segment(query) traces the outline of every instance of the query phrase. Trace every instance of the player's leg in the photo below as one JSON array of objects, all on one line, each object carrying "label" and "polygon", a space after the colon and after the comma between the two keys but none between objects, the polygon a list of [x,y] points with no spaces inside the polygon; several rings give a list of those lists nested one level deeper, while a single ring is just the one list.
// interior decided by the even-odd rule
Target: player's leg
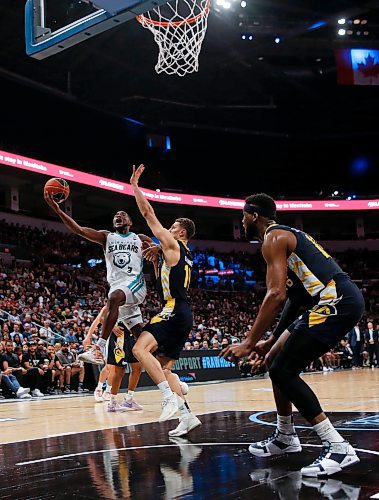
[{"label": "player's leg", "polygon": [[125,360],[129,365],[131,369],[128,381],[128,391],[121,406],[125,406],[128,410],[141,410],[144,408],[134,399],[134,394],[139,382],[142,371],[142,364],[133,356],[133,348],[136,341],[143,329],[143,320],[141,311],[138,304],[129,305],[128,303],[119,308],[119,325],[123,324],[125,329],[124,334],[124,344]]},{"label": "player's leg", "polygon": [[111,392],[111,396],[110,401],[108,405],[108,412],[122,412],[128,409],[117,403],[117,397],[121,384],[123,378],[125,373],[125,366],[114,366],[113,369],[112,385]]},{"label": "player's leg", "polygon": [[171,389],[169,384],[166,378],[160,363],[152,354],[158,348],[158,343],[154,336],[149,331],[143,331],[138,338],[133,348],[133,355],[142,365],[153,381],[158,387],[162,394],[162,412],[159,418],[159,422],[165,421],[175,415],[178,410],[178,402],[177,397]]},{"label": "player's leg", "polygon": [[101,353],[105,358],[105,351],[106,343],[113,329],[116,324],[119,314],[119,307],[124,304],[127,299],[127,297],[124,291],[120,289],[116,289],[109,294],[108,302],[109,306],[105,315],[105,316],[101,331],[101,336],[97,342],[97,346],[101,349]]},{"label": "player's leg", "polygon": [[128,390],[121,405],[127,409],[132,411],[139,410],[143,410],[143,406],[138,403],[135,398],[135,389],[137,388],[142,370],[142,365],[138,361],[134,362],[128,362],[131,370],[129,375],[128,384]]},{"label": "player's leg", "polygon": [[[104,401],[103,396],[103,387],[104,383],[108,378],[110,373],[110,367],[106,364],[101,370],[100,372],[97,386],[94,392],[94,398],[96,402],[102,402]],[[108,383],[111,387],[111,384],[109,384],[109,379]]]},{"label": "player's leg", "polygon": [[342,469],[359,461],[354,450],[335,429],[323,411],[317,398],[313,391],[299,376],[312,359],[316,359],[329,350],[328,346],[305,333],[292,333],[271,364],[269,372],[271,379],[280,390],[296,407],[304,418],[311,424],[321,440],[323,445],[320,457],[309,466],[302,469],[302,474],[314,476],[330,475]]},{"label": "player's leg", "polygon": [[184,436],[197,427],[201,425],[201,421],[192,413],[190,407],[185,399],[179,377],[175,373],[171,372],[176,360],[165,357],[157,356],[160,362],[167,380],[173,392],[177,393],[179,405],[179,410],[181,414],[179,424],[175,429],[169,431],[169,436],[176,437]]},{"label": "player's leg", "polygon": [[[272,381],[273,392],[277,411],[277,427],[271,436],[264,440],[252,443],[249,448],[250,453],[256,456],[266,457],[274,455],[280,455],[286,453],[292,453],[301,451],[301,447],[299,439],[295,431],[292,410],[292,403],[288,397],[282,392],[276,384]],[[268,368],[269,368],[277,355],[281,350],[291,334],[287,329],[273,346],[267,355],[265,361]]]}]

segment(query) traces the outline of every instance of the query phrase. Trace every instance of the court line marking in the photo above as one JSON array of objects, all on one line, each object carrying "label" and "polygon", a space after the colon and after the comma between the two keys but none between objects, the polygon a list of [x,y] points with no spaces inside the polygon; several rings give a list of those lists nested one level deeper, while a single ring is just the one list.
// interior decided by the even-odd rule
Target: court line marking
[{"label": "court line marking", "polygon": [[372,499],[379,499],[379,493],[373,495],[369,498]]},{"label": "court line marking", "polygon": [[[221,443],[187,443],[152,445],[106,449],[88,451],[50,457],[29,461],[16,463],[17,466],[21,466],[65,459],[82,456],[92,455],[102,453],[110,453],[115,452],[136,450],[145,449],[149,449],[166,448],[182,446],[249,446],[251,442],[223,442]],[[379,456],[379,451],[356,448],[354,449],[360,452]],[[303,447],[321,448],[322,444],[302,444]]]},{"label": "court line marking", "polygon": [[[278,426],[276,422],[268,422],[260,419],[259,417],[266,414],[271,413],[276,413],[270,410],[257,412],[249,416],[249,420],[253,422],[258,424],[270,426],[274,427]],[[379,428],[364,428],[342,427],[335,427],[336,430],[340,431],[377,431],[378,433]],[[305,429],[312,430],[312,426],[298,425],[293,426],[298,429]],[[349,413],[350,412],[343,411],[339,413]],[[333,413],[337,413],[339,412],[330,412]],[[355,413],[361,413],[359,412],[352,412]],[[376,411],[371,413],[377,413]]]},{"label": "court line marking", "polygon": [[[128,425],[123,425],[100,428],[90,429],[82,431],[75,431],[63,433],[54,434],[50,434],[43,436],[33,438],[25,439],[20,439],[12,441],[3,442],[2,443],[0,439],[0,445],[4,446],[7,445],[26,442],[46,439],[93,432],[97,432],[104,431],[116,428],[130,427],[130,425],[126,424]],[[267,410],[263,411],[257,412],[249,417],[249,420],[255,423],[272,426],[276,426],[276,423],[271,423],[261,420],[254,420],[250,417],[258,416],[265,413],[274,413],[276,410]],[[200,416],[203,415],[208,415],[228,411],[232,412],[236,410],[230,408],[225,410],[214,410],[196,414]],[[155,419],[151,421],[143,422],[144,423],[133,424],[133,426],[137,426],[142,425],[149,424],[157,422]],[[364,429],[338,428],[338,430],[378,430],[376,429]],[[332,413],[350,413],[345,410],[336,410]],[[300,428],[311,429],[310,427],[304,426],[295,426],[296,428]],[[353,411],[352,413],[361,413],[361,411]],[[248,410],[240,410],[246,412]],[[377,413],[375,412],[368,412],[371,413]]]}]

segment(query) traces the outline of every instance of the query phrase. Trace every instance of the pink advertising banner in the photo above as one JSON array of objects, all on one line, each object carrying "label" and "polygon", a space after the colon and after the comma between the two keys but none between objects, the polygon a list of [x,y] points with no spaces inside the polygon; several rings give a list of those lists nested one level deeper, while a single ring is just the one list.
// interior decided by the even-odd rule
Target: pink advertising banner
[{"label": "pink advertising banner", "polygon": [[[69,182],[75,182],[89,186],[132,196],[132,190],[130,184],[83,172],[73,169],[56,165],[0,150],[0,164],[52,177],[64,178]],[[147,189],[141,188],[146,197],[152,201],[174,204],[180,204],[241,210],[244,205],[243,199],[235,199],[218,197],[156,191]],[[342,200],[276,201],[278,211],[327,211],[350,210],[368,210],[379,209],[379,198],[369,200]]]}]

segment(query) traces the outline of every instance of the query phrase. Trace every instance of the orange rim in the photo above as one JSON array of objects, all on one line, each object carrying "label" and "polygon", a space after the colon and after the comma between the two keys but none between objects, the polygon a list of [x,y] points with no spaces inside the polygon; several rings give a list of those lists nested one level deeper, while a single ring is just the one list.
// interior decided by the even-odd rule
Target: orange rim
[{"label": "orange rim", "polygon": [[142,14],[136,17],[137,21],[143,24],[164,27],[168,27],[172,26],[175,27],[180,26],[184,24],[194,24],[208,13],[210,9],[210,0],[207,0],[207,2],[202,12],[201,12],[196,16],[178,21],[170,22],[172,21],[158,21],[152,20],[146,17]]}]

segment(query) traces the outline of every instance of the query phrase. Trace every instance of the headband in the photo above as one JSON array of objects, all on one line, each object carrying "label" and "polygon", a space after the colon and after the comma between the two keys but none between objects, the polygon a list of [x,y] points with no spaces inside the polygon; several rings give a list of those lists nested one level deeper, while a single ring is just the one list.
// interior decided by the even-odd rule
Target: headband
[{"label": "headband", "polygon": [[245,212],[249,214],[253,214],[256,213],[259,215],[269,218],[275,218],[276,214],[276,212],[271,210],[272,209],[266,209],[257,205],[246,203],[245,204],[243,210]]}]

